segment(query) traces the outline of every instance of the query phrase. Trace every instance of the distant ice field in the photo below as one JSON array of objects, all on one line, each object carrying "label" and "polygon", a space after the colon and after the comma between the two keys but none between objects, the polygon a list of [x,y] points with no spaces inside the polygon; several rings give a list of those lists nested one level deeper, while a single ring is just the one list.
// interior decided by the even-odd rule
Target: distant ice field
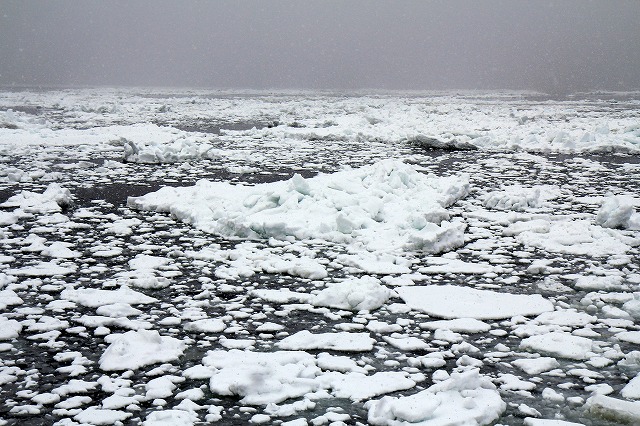
[{"label": "distant ice field", "polygon": [[68,89],[0,91],[0,424],[112,425],[280,424],[285,425],[610,425],[640,422],[640,119],[640,97],[632,93],[582,94],[556,100],[536,93],[284,93],[141,89]]}]

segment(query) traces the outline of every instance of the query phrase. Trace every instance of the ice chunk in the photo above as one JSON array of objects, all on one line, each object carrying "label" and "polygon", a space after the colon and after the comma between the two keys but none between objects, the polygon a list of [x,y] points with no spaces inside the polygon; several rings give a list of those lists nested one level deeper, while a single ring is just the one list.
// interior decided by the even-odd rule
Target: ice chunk
[{"label": "ice chunk", "polygon": [[364,276],[366,277],[348,279],[344,281],[335,283],[329,283],[326,288],[321,291],[311,299],[310,303],[316,306],[323,306],[356,311],[367,310],[371,311],[380,308],[391,297],[396,293],[380,284],[380,280],[372,277]]},{"label": "ice chunk", "polygon": [[132,416],[132,413],[108,409],[103,409],[95,407],[90,407],[79,412],[73,419],[83,424],[100,425],[111,425],[118,422],[121,422]]},{"label": "ice chunk", "polygon": [[461,373],[453,373],[450,378],[438,383],[423,391],[410,396],[397,398],[386,396],[379,400],[368,402],[365,406],[368,410],[368,424],[386,426],[418,424],[424,425],[476,426],[489,424],[498,418],[506,408],[506,404],[502,400],[499,393],[489,379],[479,374],[477,368]]},{"label": "ice chunk", "polygon": [[563,358],[579,360],[585,360],[589,358],[589,354],[592,350],[593,344],[592,340],[584,337],[576,336],[562,332],[552,332],[544,334],[535,335],[522,340],[519,348]]},{"label": "ice chunk", "polygon": [[530,375],[538,375],[541,373],[560,367],[559,362],[555,358],[547,357],[541,357],[537,358],[528,358],[518,359],[512,362],[513,365],[519,368],[525,372]]},{"label": "ice chunk", "polygon": [[640,399],[640,375],[636,375],[621,391],[622,398],[630,399]]},{"label": "ice chunk", "polygon": [[57,183],[51,183],[42,194],[26,191],[20,193],[11,197],[4,202],[0,204],[0,207],[9,208],[19,208],[27,212],[42,213],[58,212],[72,204],[72,197],[70,191],[63,188]]},{"label": "ice chunk", "polygon": [[34,277],[45,276],[67,275],[75,272],[77,269],[74,265],[66,266],[60,265],[54,261],[50,261],[48,262],[40,262],[34,265],[23,266],[23,267],[16,269],[10,269],[6,272],[13,275]]},{"label": "ice chunk", "polygon": [[161,336],[156,330],[140,330],[136,331],[129,331],[121,335],[115,335],[110,338],[110,345],[101,356],[100,361],[100,368],[105,371],[134,370],[146,365],[162,362],[169,362],[178,359],[183,353],[185,349],[185,344],[178,339],[168,336]]},{"label": "ice chunk", "polygon": [[320,383],[314,379],[322,372],[316,365],[314,356],[304,352],[292,351],[258,352],[247,352],[234,349],[227,351],[210,351],[203,359],[203,365],[215,369],[210,381],[210,389],[214,394],[223,395],[237,395],[242,397],[240,403],[252,405],[265,405],[271,403],[278,403],[287,399],[301,396],[319,389]]},{"label": "ice chunk", "polygon": [[479,290],[467,287],[448,285],[431,285],[424,286],[401,287],[395,290],[405,302],[413,309],[425,312],[430,315],[443,318],[505,319],[518,315],[536,315],[544,312],[553,311],[553,303],[539,295],[524,295],[503,293],[487,290]]},{"label": "ice chunk", "polygon": [[490,192],[486,195],[483,201],[485,207],[501,210],[523,211],[532,208],[538,208],[543,204],[540,195],[541,187],[528,188],[524,188],[520,186],[508,186],[499,191]]},{"label": "ice chunk", "polygon": [[339,398],[348,398],[357,401],[368,399],[379,395],[396,391],[410,389],[416,385],[415,381],[407,377],[407,373],[397,372],[379,372],[370,376],[358,373],[345,374],[341,379],[332,383],[331,387],[335,396]]},{"label": "ice chunk", "polygon": [[548,231],[531,230],[520,233],[517,237],[519,241],[525,245],[540,248],[549,251],[578,255],[601,256],[623,254],[629,250],[631,246],[637,244],[637,240],[625,236],[618,231],[594,225],[587,220],[576,220],[572,221],[557,221],[551,222]]},{"label": "ice chunk", "polygon": [[124,286],[116,290],[107,290],[87,288],[83,289],[65,289],[61,294],[61,299],[69,300],[87,307],[97,307],[105,305],[111,305],[115,303],[140,304],[147,304],[156,302],[158,300]]},{"label": "ice chunk", "polygon": [[22,329],[22,324],[16,320],[10,319],[0,316],[0,341],[6,340],[10,340],[18,337]]},{"label": "ice chunk", "polygon": [[602,395],[595,395],[588,399],[585,405],[586,411],[592,415],[598,417],[618,423],[623,423],[636,424],[640,423],[640,402],[634,402],[626,401]]},{"label": "ice chunk", "polygon": [[442,221],[449,216],[444,209],[469,194],[469,184],[466,177],[454,177],[440,178],[418,172],[414,167],[395,160],[385,160],[373,165],[327,175],[321,175],[305,180],[304,191],[300,192],[300,179],[258,185],[251,187],[218,182],[200,181],[194,187],[180,188],[167,187],[141,197],[129,197],[128,206],[139,209],[170,212],[179,219],[205,231],[226,236],[287,239],[293,237],[300,239],[316,238],[339,243],[357,243],[371,251],[400,249],[423,250],[429,252],[447,251],[463,244],[464,223]]},{"label": "ice chunk", "polygon": [[492,328],[490,325],[474,318],[459,318],[451,320],[442,320],[426,322],[419,324],[422,329],[435,330],[442,329],[460,333],[479,333],[488,331]]},{"label": "ice chunk", "polygon": [[154,411],[150,413],[142,424],[142,426],[192,426],[199,421],[198,415],[191,411],[173,409],[171,410],[166,410]]},{"label": "ice chunk", "polygon": [[524,426],[585,426],[581,423],[569,422],[567,421],[552,419],[538,419],[529,417],[524,419]]},{"label": "ice chunk", "polygon": [[596,216],[596,223],[601,226],[608,228],[629,228],[632,216],[637,215],[635,208],[635,202],[631,197],[625,196],[621,196],[609,195],[603,202]]},{"label": "ice chunk", "polygon": [[354,333],[346,332],[313,334],[307,330],[303,330],[287,337],[276,344],[279,348],[289,350],[313,350],[317,349],[326,350],[346,351],[351,352],[368,351],[372,350],[375,340],[370,337],[369,333]]}]

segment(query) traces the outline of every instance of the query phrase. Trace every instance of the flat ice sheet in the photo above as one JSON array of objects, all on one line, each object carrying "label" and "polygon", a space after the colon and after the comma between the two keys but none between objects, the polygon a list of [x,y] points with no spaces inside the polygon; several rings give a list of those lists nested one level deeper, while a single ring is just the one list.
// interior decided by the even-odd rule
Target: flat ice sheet
[{"label": "flat ice sheet", "polygon": [[424,312],[433,316],[447,319],[462,318],[489,319],[499,319],[510,318],[517,315],[531,316],[546,312],[553,311],[553,303],[539,295],[519,295],[450,285],[432,286],[417,286],[401,287],[396,290],[402,299],[413,309]]}]

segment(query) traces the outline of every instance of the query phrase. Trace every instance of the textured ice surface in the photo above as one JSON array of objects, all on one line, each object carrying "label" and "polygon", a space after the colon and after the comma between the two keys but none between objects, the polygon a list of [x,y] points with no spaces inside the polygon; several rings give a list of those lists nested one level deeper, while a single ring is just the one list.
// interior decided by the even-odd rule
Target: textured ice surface
[{"label": "textured ice surface", "polygon": [[490,380],[483,376],[476,370],[471,370],[463,373],[455,373],[445,381],[435,384],[423,391],[409,396],[397,398],[387,396],[379,400],[368,403],[368,423],[375,425],[409,425],[414,424],[427,425],[449,425],[453,426],[474,425],[486,425],[497,419],[506,407],[497,390]]},{"label": "textured ice surface", "polygon": [[318,239],[364,247],[369,250],[411,249],[437,253],[450,250],[462,244],[465,225],[459,222],[448,222],[449,214],[445,208],[468,195],[469,185],[465,177],[438,177],[422,174],[410,165],[394,160],[386,160],[370,166],[306,179],[297,174],[289,180],[250,187],[217,182],[199,181],[194,187],[180,188],[167,187],[141,197],[129,198],[128,206],[138,209],[170,213],[179,219],[208,232],[226,236],[253,238],[277,238]]},{"label": "textured ice surface", "polygon": [[[453,425],[470,413],[469,424],[608,426],[637,409],[640,354],[637,350],[640,272],[637,190],[640,174],[638,152],[638,95],[589,94],[558,100],[525,93],[298,94],[125,89],[3,91],[0,108],[0,340],[0,424],[132,423],[153,425],[232,424],[368,424],[369,410],[375,405],[382,424],[436,423],[454,412]],[[395,291],[426,286],[455,287],[480,291],[482,296],[449,320],[405,304]],[[215,225],[230,225],[229,233],[208,232],[161,211],[129,209],[126,200],[168,186],[181,195],[182,211],[213,225],[213,209],[224,214]],[[461,382],[456,377],[476,368],[485,386],[446,391],[436,386]],[[445,303],[437,296],[429,309],[459,308],[464,299]],[[209,204],[192,204],[214,187],[224,189]],[[520,307],[537,307],[537,300],[554,309],[529,314]],[[491,319],[468,318],[491,309]],[[118,368],[103,371],[101,357]],[[490,406],[499,417],[489,420]]]}]

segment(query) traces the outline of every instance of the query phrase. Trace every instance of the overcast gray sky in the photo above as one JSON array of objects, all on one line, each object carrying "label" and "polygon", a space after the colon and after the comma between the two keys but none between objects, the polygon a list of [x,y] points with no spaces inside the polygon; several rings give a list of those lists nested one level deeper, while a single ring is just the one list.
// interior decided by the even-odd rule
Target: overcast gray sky
[{"label": "overcast gray sky", "polygon": [[392,89],[528,89],[562,92],[593,89],[623,90],[640,89],[640,1],[538,0],[449,0],[445,1],[411,0],[382,1],[372,0],[317,1],[291,0],[217,0],[207,1],[173,0],[103,1],[81,0],[0,0],[0,85],[128,85],[233,88]]}]

